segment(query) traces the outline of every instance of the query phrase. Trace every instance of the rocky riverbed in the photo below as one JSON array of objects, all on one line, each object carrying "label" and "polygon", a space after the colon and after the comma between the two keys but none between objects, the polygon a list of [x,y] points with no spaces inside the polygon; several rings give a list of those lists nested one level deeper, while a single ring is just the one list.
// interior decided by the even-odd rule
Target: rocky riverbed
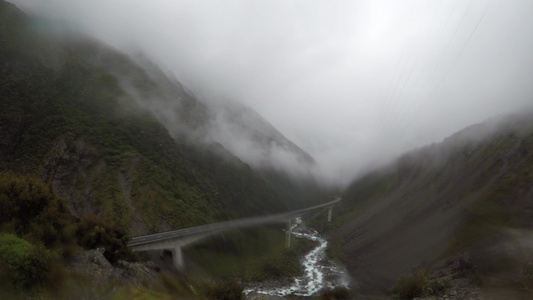
[{"label": "rocky riverbed", "polygon": [[290,295],[301,296],[313,296],[326,289],[332,289],[336,287],[348,287],[350,280],[344,267],[341,265],[327,258],[325,251],[328,243],[317,231],[305,226],[305,225],[299,217],[291,229],[292,235],[297,238],[305,238],[319,243],[314,249],[303,257],[301,261],[304,271],[303,276],[296,277],[290,282],[272,282],[256,283],[245,289],[245,293],[248,299],[264,299],[264,296],[275,297],[282,297]]}]

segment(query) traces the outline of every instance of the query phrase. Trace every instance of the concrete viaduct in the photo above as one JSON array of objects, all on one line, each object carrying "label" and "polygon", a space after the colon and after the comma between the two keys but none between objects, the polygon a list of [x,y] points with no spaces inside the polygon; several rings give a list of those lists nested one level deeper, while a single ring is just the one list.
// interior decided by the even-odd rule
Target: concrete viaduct
[{"label": "concrete viaduct", "polygon": [[291,225],[292,220],[308,212],[322,208],[328,208],[328,221],[331,221],[332,211],[333,206],[341,200],[338,196],[335,200],[322,204],[302,209],[272,215],[252,217],[216,223],[153,234],[134,237],[129,241],[128,246],[134,251],[163,250],[171,250],[174,266],[181,270],[185,267],[183,258],[182,247],[192,244],[207,237],[232,229],[240,229],[264,224],[287,223],[286,238],[286,246],[290,247]]}]

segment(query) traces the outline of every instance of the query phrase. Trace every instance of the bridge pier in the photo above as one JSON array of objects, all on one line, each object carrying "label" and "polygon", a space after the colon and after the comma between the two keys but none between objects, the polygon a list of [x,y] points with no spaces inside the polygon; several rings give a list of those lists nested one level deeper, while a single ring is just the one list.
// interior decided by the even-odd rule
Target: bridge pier
[{"label": "bridge pier", "polygon": [[189,245],[209,236],[213,235],[232,228],[243,228],[262,224],[286,222],[286,247],[290,247],[292,230],[292,219],[301,216],[310,211],[322,208],[328,208],[328,220],[330,223],[332,216],[332,207],[341,200],[338,196],[335,200],[322,204],[306,208],[268,216],[253,217],[193,227],[178,230],[135,237],[128,242],[128,246],[134,251],[161,250],[168,249],[171,253],[174,266],[178,269],[185,269],[184,254],[183,256],[182,247]]},{"label": "bridge pier", "polygon": [[287,221],[286,234],[286,241],[285,243],[287,248],[291,247],[290,246],[291,234],[292,231],[291,220],[289,220]]},{"label": "bridge pier", "polygon": [[183,257],[183,253],[181,248],[180,246],[176,246],[176,247],[169,249],[172,254],[172,261],[174,266],[179,270],[183,270],[185,269],[185,265]]}]

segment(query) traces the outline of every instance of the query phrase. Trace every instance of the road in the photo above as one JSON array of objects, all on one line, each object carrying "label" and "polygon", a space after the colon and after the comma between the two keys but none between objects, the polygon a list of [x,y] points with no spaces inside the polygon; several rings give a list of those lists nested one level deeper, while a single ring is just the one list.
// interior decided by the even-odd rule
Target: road
[{"label": "road", "polygon": [[152,243],[159,241],[178,238],[182,237],[210,233],[230,229],[244,228],[264,224],[268,224],[281,222],[285,222],[313,210],[330,206],[332,206],[342,200],[339,196],[335,200],[322,204],[302,209],[271,215],[245,218],[198,226],[160,233],[139,236],[132,238],[128,244],[128,247]]}]

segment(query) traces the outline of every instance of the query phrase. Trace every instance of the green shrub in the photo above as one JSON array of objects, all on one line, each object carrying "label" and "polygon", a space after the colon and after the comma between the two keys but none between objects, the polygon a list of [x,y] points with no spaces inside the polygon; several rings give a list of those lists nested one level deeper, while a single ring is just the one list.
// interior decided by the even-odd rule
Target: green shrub
[{"label": "green shrub", "polygon": [[45,249],[40,247],[36,247],[30,243],[11,234],[0,234],[0,270],[8,283],[17,288],[26,288],[45,285],[49,279],[49,275],[53,261],[57,260],[57,256]]},{"label": "green shrub", "polygon": [[78,244],[83,247],[90,249],[101,247],[105,247],[104,255],[109,262],[114,263],[121,259],[130,261],[135,260],[135,257],[131,250],[126,246],[129,239],[125,230],[115,224],[100,219],[94,215],[89,215],[82,219],[78,224],[76,235],[78,239]]},{"label": "green shrub", "polygon": [[39,216],[53,200],[54,196],[52,189],[40,180],[29,176],[18,176],[12,173],[4,172],[0,174],[0,219],[3,222],[13,222],[16,229],[20,232],[26,231],[30,222]]},{"label": "green shrub", "polygon": [[417,297],[430,296],[438,296],[443,294],[447,288],[452,287],[452,282],[450,277],[446,277],[429,280],[424,272],[416,272],[416,273],[405,275],[400,277],[390,292],[392,297],[396,299],[412,299]]},{"label": "green shrub", "polygon": [[37,244],[41,243],[48,247],[63,243],[63,244],[72,243],[72,240],[63,235],[65,227],[74,222],[74,217],[68,213],[63,199],[57,196],[51,184],[44,183],[41,179],[29,175],[23,176],[19,176],[9,172],[0,172],[0,224],[4,228]]},{"label": "green shrub", "polygon": [[421,272],[417,272],[417,273],[405,275],[400,277],[397,282],[391,290],[391,294],[393,298],[398,299],[412,299],[418,297],[424,296],[425,292],[425,288],[426,278],[425,274]]},{"label": "green shrub", "polygon": [[450,277],[442,277],[444,278],[439,278],[431,280],[430,280],[426,283],[425,290],[427,295],[434,296],[438,296],[443,294],[447,288],[451,287],[452,283]]}]

